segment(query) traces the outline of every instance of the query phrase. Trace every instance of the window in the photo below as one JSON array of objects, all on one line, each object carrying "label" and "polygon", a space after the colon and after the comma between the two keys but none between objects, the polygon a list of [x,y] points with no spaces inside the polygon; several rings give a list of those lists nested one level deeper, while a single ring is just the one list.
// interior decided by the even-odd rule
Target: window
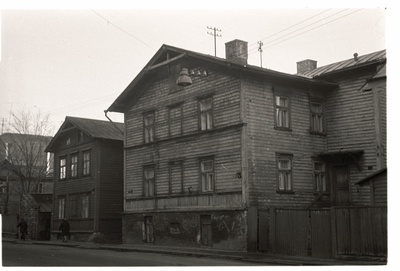
[{"label": "window", "polygon": [[170,185],[169,190],[170,194],[175,194],[182,193],[183,191],[183,170],[182,161],[172,161],[174,162],[170,162]]},{"label": "window", "polygon": [[82,142],[83,140],[83,132],[82,131],[78,131],[78,142]]},{"label": "window", "polygon": [[65,197],[59,197],[58,200],[58,219],[62,219],[65,218]]},{"label": "window", "polygon": [[144,123],[143,125],[144,129],[143,134],[144,132],[144,142],[146,143],[153,142],[155,139],[155,113],[153,112],[148,112],[143,115],[143,119]]},{"label": "window", "polygon": [[275,123],[276,127],[281,128],[290,128],[290,117],[289,104],[289,100],[287,97],[279,96],[275,96]]},{"label": "window", "polygon": [[311,132],[319,133],[323,133],[324,132],[323,117],[323,105],[320,103],[311,102],[310,106],[311,114]]},{"label": "window", "polygon": [[76,218],[77,216],[77,195],[70,195],[69,198],[70,213],[69,214],[70,218]]},{"label": "window", "polygon": [[154,241],[153,230],[153,220],[152,216],[145,216],[144,219],[144,241],[148,243],[152,243]]},{"label": "window", "polygon": [[7,183],[5,182],[0,182],[0,193],[2,194],[7,193]]},{"label": "window", "polygon": [[69,136],[66,141],[66,145],[69,146],[71,144],[71,140]]},{"label": "window", "polygon": [[91,152],[87,151],[83,153],[83,175],[88,176],[86,175],[90,175],[91,171],[90,168],[91,160],[90,153]]},{"label": "window", "polygon": [[207,130],[212,129],[213,125],[213,102],[211,97],[205,99],[199,100],[199,122],[200,130]]},{"label": "window", "polygon": [[89,195],[82,195],[81,198],[81,208],[80,217],[83,218],[89,218]]},{"label": "window", "polygon": [[155,167],[153,166],[145,166],[143,170],[143,186],[144,190],[143,193],[145,197],[150,197],[155,195]]},{"label": "window", "polygon": [[37,191],[40,195],[41,194],[44,192],[44,187],[42,182],[40,182],[39,184],[38,182],[37,189],[38,187]]},{"label": "window", "polygon": [[202,192],[210,192],[214,190],[214,160],[211,158],[205,158],[207,159],[202,159],[200,162],[200,173]]},{"label": "window", "polygon": [[169,110],[169,136],[181,135],[182,133],[182,105],[177,105],[179,106],[170,107]]},{"label": "window", "polygon": [[293,190],[292,169],[292,155],[283,155],[279,154],[277,157],[277,171],[278,177],[277,175],[278,182],[277,187],[277,191],[290,192]]},{"label": "window", "polygon": [[64,157],[60,158],[59,162],[60,162],[59,164],[60,166],[59,179],[66,179],[66,159],[67,158]]},{"label": "window", "polygon": [[314,162],[314,186],[315,192],[326,192],[328,191],[327,188],[325,170],[325,163],[321,162]]},{"label": "window", "polygon": [[71,156],[70,173],[70,175],[71,178],[76,178],[78,175],[77,166],[78,168],[78,155],[76,154],[72,155]]}]

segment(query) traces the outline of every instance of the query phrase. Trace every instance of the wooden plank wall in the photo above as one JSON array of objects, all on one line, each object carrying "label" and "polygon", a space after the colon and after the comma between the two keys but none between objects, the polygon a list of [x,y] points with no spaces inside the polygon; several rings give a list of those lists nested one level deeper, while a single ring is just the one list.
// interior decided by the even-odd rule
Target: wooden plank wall
[{"label": "wooden plank wall", "polygon": [[[246,106],[245,106],[247,121],[247,137],[249,173],[249,204],[267,207],[271,205],[277,206],[282,205],[307,206],[316,199],[313,190],[313,161],[311,156],[326,150],[326,136],[310,134],[310,114],[309,99],[310,93],[293,88],[273,85],[256,78],[245,77],[243,85]],[[293,186],[294,194],[281,194],[277,193],[276,153],[286,153],[293,154]],[[274,129],[274,93],[281,93],[285,93],[290,98],[291,120],[291,132]]]},{"label": "wooden plank wall", "polygon": [[[209,76],[205,78],[193,78],[193,85],[176,92],[170,92],[168,78],[152,83],[140,99],[126,114],[126,171],[127,177],[125,182],[126,200],[126,212],[133,208],[159,208],[156,206],[177,207],[181,204],[205,206],[241,205],[242,182],[236,173],[241,172],[241,156],[240,145],[241,129],[239,104],[240,96],[238,79],[228,74],[222,74],[216,70],[209,70]],[[156,167],[156,196],[168,196],[170,191],[169,186],[170,161],[182,161],[183,171],[183,192],[174,191],[171,196],[180,196],[184,198],[158,199],[157,202],[145,199],[141,203],[134,200],[143,196],[143,165],[154,164]],[[197,195],[201,191],[199,175],[199,158],[207,156],[214,157],[215,185],[215,193],[236,192],[237,196],[225,195],[214,197]],[[198,99],[205,96],[213,96],[213,130],[199,132],[198,115]],[[183,134],[170,136],[168,132],[168,109],[175,104],[182,105],[183,127]],[[150,110],[155,110],[155,129],[156,141],[152,144],[143,144],[143,113]]]}]

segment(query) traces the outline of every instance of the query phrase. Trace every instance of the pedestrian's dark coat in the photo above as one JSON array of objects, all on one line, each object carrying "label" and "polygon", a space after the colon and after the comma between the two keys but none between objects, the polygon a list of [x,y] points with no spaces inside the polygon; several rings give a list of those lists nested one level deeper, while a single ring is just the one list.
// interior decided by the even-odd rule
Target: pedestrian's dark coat
[{"label": "pedestrian's dark coat", "polygon": [[67,220],[65,218],[60,225],[59,230],[61,231],[63,235],[68,235],[70,230],[70,226]]},{"label": "pedestrian's dark coat", "polygon": [[18,223],[17,227],[21,228],[20,229],[20,233],[27,233],[28,231],[28,227],[27,223],[24,219],[20,219],[22,220]]}]

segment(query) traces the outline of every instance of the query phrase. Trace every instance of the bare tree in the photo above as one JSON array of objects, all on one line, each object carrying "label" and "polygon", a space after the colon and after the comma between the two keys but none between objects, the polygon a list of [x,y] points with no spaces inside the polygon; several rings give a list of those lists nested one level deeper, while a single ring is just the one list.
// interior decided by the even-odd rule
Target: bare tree
[{"label": "bare tree", "polygon": [[51,139],[48,135],[51,131],[49,124],[49,115],[43,115],[39,110],[35,113],[28,110],[23,109],[16,114],[12,114],[8,132],[1,135],[0,145],[3,150],[5,162],[7,167],[7,181],[5,185],[6,189],[2,189],[2,193],[4,202],[4,213],[8,212],[9,201],[12,195],[17,195],[20,203],[26,195],[31,194],[37,187],[40,182],[45,179],[48,173],[50,159],[47,159],[47,155],[44,151]]}]

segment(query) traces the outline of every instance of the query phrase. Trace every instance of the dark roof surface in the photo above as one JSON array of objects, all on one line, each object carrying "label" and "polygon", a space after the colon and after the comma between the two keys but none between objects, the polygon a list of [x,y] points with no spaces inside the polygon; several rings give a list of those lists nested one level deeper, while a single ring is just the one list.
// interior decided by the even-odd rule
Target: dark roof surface
[{"label": "dark roof surface", "polygon": [[366,64],[378,61],[386,60],[386,50],[382,50],[376,52],[360,56],[357,57],[356,61],[353,56],[353,58],[338,62],[320,67],[310,71],[299,74],[298,75],[304,76],[310,78],[311,78],[340,70],[359,66],[366,65]]},{"label": "dark roof surface", "polygon": [[[108,139],[113,140],[124,140],[124,135],[120,132],[125,130],[124,123],[114,122],[114,124],[109,121],[82,118],[66,116],[66,120],[77,126],[81,130],[89,135],[94,138]],[[118,128],[118,129],[113,125],[115,124]]]},{"label": "dark roof surface", "polygon": [[97,139],[119,140],[122,141],[124,140],[124,123],[114,122],[99,120],[82,118],[74,117],[67,116],[64,122],[51,141],[48,145],[45,151],[49,152],[53,151],[53,146],[57,139],[60,134],[64,132],[65,129],[69,129],[69,125],[75,126],[78,129],[92,138]]},{"label": "dark roof surface", "polygon": [[387,168],[383,168],[371,174],[357,182],[354,184],[362,186],[364,183],[373,178],[379,175],[387,172]]}]

